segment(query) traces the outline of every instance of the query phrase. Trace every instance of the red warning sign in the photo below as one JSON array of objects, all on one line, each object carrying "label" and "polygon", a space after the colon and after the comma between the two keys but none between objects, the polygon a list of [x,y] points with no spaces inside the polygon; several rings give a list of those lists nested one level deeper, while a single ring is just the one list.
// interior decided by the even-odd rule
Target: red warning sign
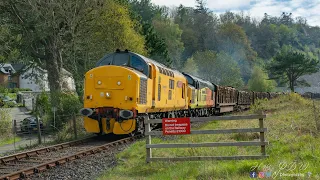
[{"label": "red warning sign", "polygon": [[190,134],[190,118],[164,118],[163,117],[162,122],[163,135],[171,135],[186,134]]}]

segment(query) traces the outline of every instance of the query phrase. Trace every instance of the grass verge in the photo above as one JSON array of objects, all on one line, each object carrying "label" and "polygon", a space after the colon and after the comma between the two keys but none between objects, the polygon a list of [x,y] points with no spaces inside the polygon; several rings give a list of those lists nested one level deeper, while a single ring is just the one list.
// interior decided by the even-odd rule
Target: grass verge
[{"label": "grass verge", "polygon": [[[248,111],[239,114],[252,114],[262,110],[268,115],[265,122],[268,129],[265,139],[271,143],[266,147],[269,158],[260,160],[219,161],[185,162],[152,162],[148,164],[145,161],[146,157],[145,142],[146,141],[142,140],[132,145],[127,149],[117,155],[118,165],[114,168],[105,172],[99,179],[115,179],[119,180],[126,179],[211,179],[250,179],[250,171],[261,172],[271,172],[272,179],[303,179],[308,177],[309,172],[311,179],[320,179],[320,141],[319,132],[316,127],[316,120],[319,124],[319,102],[313,103],[313,101],[305,99],[296,94],[291,94],[288,96],[282,96],[276,99],[259,101]],[[258,155],[260,152],[260,147],[224,147],[202,148],[159,149],[153,149],[153,157],[159,157],[190,156],[214,156],[247,155]],[[211,142],[246,141],[252,141],[258,137],[258,134],[250,133],[237,133],[225,135],[193,135],[177,136],[172,140],[165,140],[162,138],[153,138],[153,143]],[[244,128],[258,127],[258,121],[255,120],[236,122],[232,121],[220,122],[213,122],[203,125],[198,129],[221,129]]]},{"label": "grass verge", "polygon": [[14,137],[16,138],[11,137],[9,138],[4,138],[0,140],[0,146],[8,145],[9,144],[14,144],[12,143],[17,142],[21,141],[21,138],[19,137]]}]

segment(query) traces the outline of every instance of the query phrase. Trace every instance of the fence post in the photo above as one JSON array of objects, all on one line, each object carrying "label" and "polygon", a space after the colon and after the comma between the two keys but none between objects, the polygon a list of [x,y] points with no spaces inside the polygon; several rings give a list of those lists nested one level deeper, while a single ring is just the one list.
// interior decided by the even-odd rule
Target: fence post
[{"label": "fence post", "polygon": [[38,115],[36,116],[37,122],[38,136],[38,143],[41,144],[42,144],[41,136],[41,132],[40,125],[39,116]]},{"label": "fence post", "polygon": [[[146,162],[148,163],[150,162],[150,158],[152,158],[152,152],[151,148],[146,148]],[[150,123],[145,123],[145,132],[149,133],[151,128],[150,127]],[[148,137],[146,139],[146,145],[151,144],[151,135],[147,135]],[[149,119],[148,115],[145,119],[144,117],[144,119],[150,120]]]},{"label": "fence post", "polygon": [[35,104],[34,101],[35,101],[33,97],[32,100],[32,110],[33,110],[37,109],[35,108]]},{"label": "fence post", "polygon": [[73,114],[73,122],[74,134],[76,140],[77,138],[77,131],[76,120],[76,116],[77,115]]},{"label": "fence post", "polygon": [[14,122],[13,132],[14,140],[14,150],[16,150],[15,139],[17,128],[17,124],[15,119]]},{"label": "fence post", "polygon": [[26,102],[24,98],[23,101],[23,107],[26,107]]},{"label": "fence post", "polygon": [[[259,118],[259,125],[260,129],[263,129],[264,127],[263,123],[264,125],[264,118]],[[265,142],[264,132],[260,132],[260,142]],[[265,145],[261,145],[261,153],[262,155],[266,155]],[[261,114],[263,114],[262,112]]]}]

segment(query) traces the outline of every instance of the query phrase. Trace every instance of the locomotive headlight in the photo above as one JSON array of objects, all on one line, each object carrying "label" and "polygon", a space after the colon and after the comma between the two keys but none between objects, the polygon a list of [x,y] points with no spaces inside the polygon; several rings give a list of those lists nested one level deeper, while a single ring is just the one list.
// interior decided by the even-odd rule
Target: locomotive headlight
[{"label": "locomotive headlight", "polygon": [[98,83],[100,86],[102,82],[100,81],[98,81]]},{"label": "locomotive headlight", "polygon": [[110,93],[108,91],[106,94],[106,97],[110,97]]},{"label": "locomotive headlight", "polygon": [[117,85],[120,86],[121,84],[120,80],[119,82],[118,80]]}]

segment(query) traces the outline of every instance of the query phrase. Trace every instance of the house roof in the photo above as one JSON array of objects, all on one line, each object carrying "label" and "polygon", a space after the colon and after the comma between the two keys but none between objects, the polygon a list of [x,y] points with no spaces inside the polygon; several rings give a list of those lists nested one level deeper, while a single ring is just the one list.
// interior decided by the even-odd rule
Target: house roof
[{"label": "house roof", "polygon": [[11,70],[11,73],[15,73],[16,72],[14,68],[13,68],[11,64],[5,64],[0,67],[0,72],[4,74],[10,74],[10,72]]},{"label": "house roof", "polygon": [[18,63],[20,64],[11,64],[12,66],[16,71],[17,72],[18,72],[24,68],[25,66],[26,65],[22,64]]}]

